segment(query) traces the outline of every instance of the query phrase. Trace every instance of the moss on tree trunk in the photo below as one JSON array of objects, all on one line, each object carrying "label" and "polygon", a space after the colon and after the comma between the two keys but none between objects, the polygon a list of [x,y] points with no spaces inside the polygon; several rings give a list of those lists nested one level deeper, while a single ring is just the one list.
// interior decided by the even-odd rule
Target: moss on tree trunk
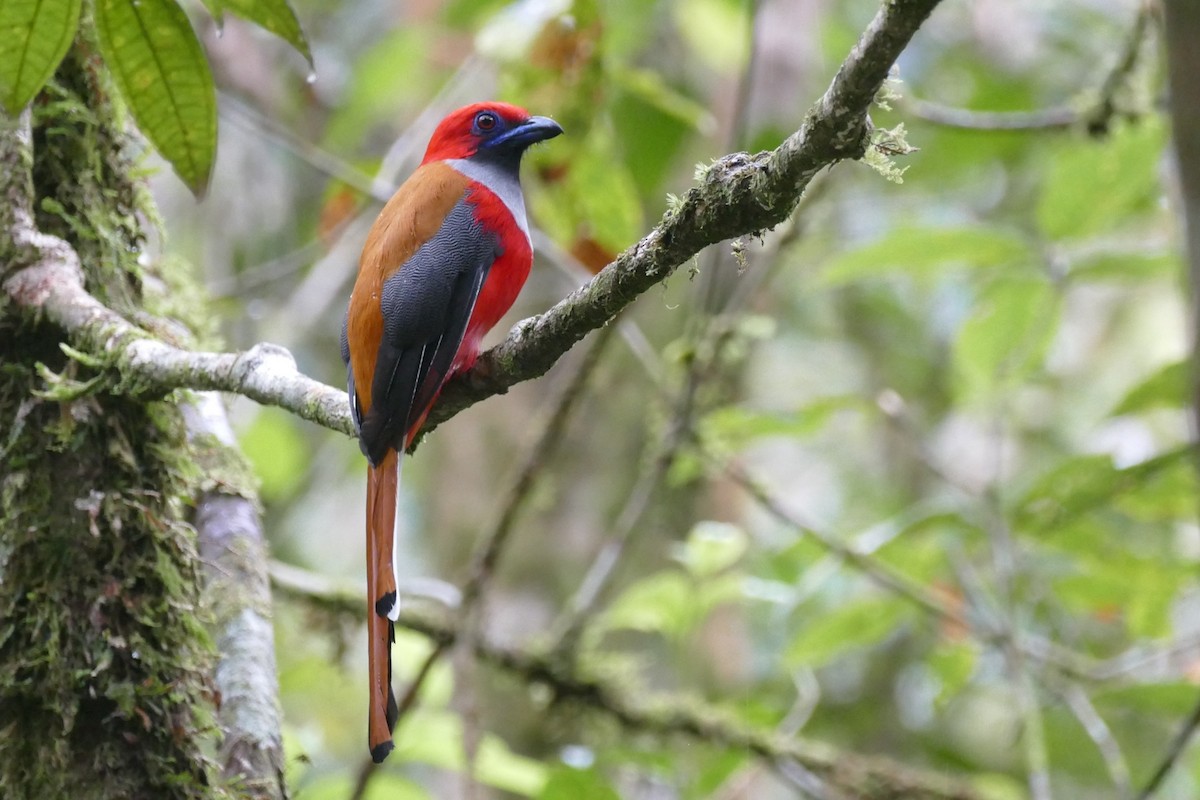
[{"label": "moss on tree trunk", "polygon": [[[87,366],[63,356],[61,331],[49,324],[19,318],[11,304],[0,309],[0,798],[177,798],[212,797],[210,753],[214,734],[203,675],[212,648],[197,616],[198,566],[193,532],[186,522],[186,503],[197,472],[188,455],[179,409],[171,399],[129,399],[91,388],[75,397],[38,395],[48,385],[39,363],[58,375],[57,388],[80,386],[92,376]],[[135,177],[135,156],[110,98],[102,66],[86,42],[79,42],[33,107],[33,177],[37,228],[68,242],[79,254],[89,290],[112,308],[136,320],[161,312],[163,278],[142,262],[143,226],[154,217],[152,207]],[[5,275],[21,264],[0,264]]]}]

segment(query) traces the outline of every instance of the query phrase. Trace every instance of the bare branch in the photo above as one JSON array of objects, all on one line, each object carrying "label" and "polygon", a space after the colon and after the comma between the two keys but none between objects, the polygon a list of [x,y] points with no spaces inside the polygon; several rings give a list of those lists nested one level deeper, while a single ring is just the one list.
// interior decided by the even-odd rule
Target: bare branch
[{"label": "bare branch", "polygon": [[971,131],[1039,131],[1068,129],[1078,124],[1082,116],[1077,109],[1070,107],[1057,107],[1027,111],[985,111],[960,108],[914,97],[904,100],[902,109],[921,119],[936,124]]},{"label": "bare branch", "polygon": [[1137,796],[1137,800],[1149,800],[1162,786],[1165,780],[1180,759],[1200,724],[1200,701],[1198,701],[1174,737],[1168,749],[1161,762],[1142,790]]},{"label": "bare branch", "polygon": [[[205,571],[205,601],[214,621],[218,658],[214,681],[220,697],[218,716],[222,728],[221,759],[223,775],[238,782],[242,794],[255,800],[279,800],[287,796],[283,781],[282,718],[279,704],[266,550],[258,508],[253,498],[238,493],[236,487],[217,486],[203,493],[197,501],[194,521]],[[240,458],[219,395],[206,392],[182,407],[191,445],[200,453],[211,453],[218,459]]]},{"label": "bare branch", "polygon": [[78,261],[71,249],[55,246],[56,239],[35,232],[24,239],[37,245],[43,256],[5,281],[4,289],[16,303],[66,330],[74,348],[109,360],[118,375],[117,388],[131,394],[164,393],[180,388],[239,393],[264,404],[280,406],[307,420],[352,436],[353,430],[345,393],[301,374],[287,349],[264,343],[240,353],[194,352],[165,343],[110,309],[86,291]]},{"label": "bare branch", "polygon": [[1132,797],[1132,789],[1129,768],[1119,743],[1110,728],[1092,702],[1085,689],[1077,683],[1070,683],[1061,694],[1070,709],[1094,743],[1102,756],[1118,797],[1123,799]]},{"label": "bare branch", "polygon": [[917,98],[909,98],[902,103],[905,110],[920,118],[933,123],[970,131],[1040,131],[1063,130],[1082,125],[1091,136],[1102,136],[1108,133],[1115,117],[1135,115],[1136,111],[1122,106],[1120,99],[1141,59],[1155,5],[1145,0],[1140,5],[1126,39],[1121,54],[1096,91],[1096,98],[1087,105],[1054,107],[1028,111],[982,111],[957,108]]}]

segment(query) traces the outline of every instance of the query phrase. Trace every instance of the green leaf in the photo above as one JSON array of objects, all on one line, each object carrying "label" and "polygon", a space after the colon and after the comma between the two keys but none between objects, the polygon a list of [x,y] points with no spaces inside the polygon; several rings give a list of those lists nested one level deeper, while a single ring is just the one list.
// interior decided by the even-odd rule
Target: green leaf
[{"label": "green leaf", "polygon": [[538,800],[578,800],[583,797],[592,800],[620,800],[619,796],[602,774],[594,768],[578,769],[561,765],[553,770]]},{"label": "green leaf", "polygon": [[[363,800],[428,800],[432,797],[421,785],[407,777],[391,772],[380,770],[373,777],[369,785],[362,794]],[[350,797],[354,795],[355,789],[351,784],[343,794],[333,796],[339,798]],[[303,793],[307,800],[308,793]]]},{"label": "green leaf", "polygon": [[615,71],[612,76],[615,87],[643,101],[648,105],[674,118],[695,130],[703,132],[712,131],[716,126],[715,118],[707,106],[681,93],[668,84],[660,73],[647,69],[621,69]]},{"label": "green leaf", "polygon": [[1158,370],[1128,392],[1112,411],[1111,416],[1134,414],[1158,408],[1180,408],[1186,405],[1190,379],[1190,365],[1185,360],[1166,365]]},{"label": "green leaf", "polygon": [[213,81],[205,56],[184,12],[174,0],[96,0],[95,19],[102,52],[120,91],[140,129],[196,196],[203,196],[210,177],[216,149],[217,108]]},{"label": "green leaf", "polygon": [[870,598],[848,603],[837,608],[821,610],[818,616],[805,626],[787,649],[785,657],[790,665],[822,666],[852,650],[879,642],[899,627],[911,613],[906,606],[893,598]]},{"label": "green leaf", "polygon": [[622,159],[642,195],[659,203],[663,182],[677,163],[677,155],[681,147],[695,134],[696,128],[690,121],[685,121],[676,113],[666,111],[656,102],[628,89],[620,88],[614,94],[610,114],[617,145]]},{"label": "green leaf", "polygon": [[749,55],[747,44],[752,22],[744,4],[738,0],[683,0],[672,5],[675,12],[675,20],[683,39],[690,47],[694,56],[715,70],[722,71],[738,70],[742,67]]},{"label": "green leaf", "polygon": [[54,72],[71,44],[78,26],[82,0],[0,0],[0,41],[4,42],[0,50],[0,103],[10,115],[15,116],[28,104]]},{"label": "green leaf", "polygon": [[1194,518],[1196,498],[1200,492],[1196,468],[1187,448],[1181,448],[1120,471],[1125,480],[1122,488],[1126,490],[1114,498],[1114,507],[1136,520],[1150,522],[1164,522],[1189,521]]},{"label": "green leaf", "polygon": [[480,745],[475,766],[475,773],[478,779],[485,784],[511,793],[532,797],[540,794],[547,782],[547,769],[544,764],[534,759],[512,752],[500,737],[486,733]]},{"label": "green leaf", "polygon": [[895,525],[899,528],[875,554],[877,559],[912,579],[928,584],[942,578],[950,572],[948,560],[952,549],[946,546],[952,542],[959,546],[965,546],[972,540],[982,535],[978,528],[959,514],[953,512],[938,511],[931,513],[921,513],[911,518],[908,512],[902,512],[897,520],[885,520],[878,527],[885,531]]},{"label": "green leaf", "polygon": [[1170,633],[1169,611],[1173,601],[1192,576],[1190,569],[1173,569],[1156,559],[1138,558],[1125,553],[1114,559],[1110,553],[1098,552],[1074,558],[1073,571],[1053,581],[1055,598],[1066,608],[1101,618],[1110,617],[1123,619],[1131,633],[1139,637],[1157,638]]},{"label": "green leaf", "polygon": [[443,7],[442,14],[446,23],[453,27],[471,30],[476,30],[483,24],[486,19],[502,7],[508,4],[508,0],[449,0]]},{"label": "green leaf", "polygon": [[1174,253],[1136,253],[1106,252],[1083,257],[1071,264],[1069,275],[1072,280],[1109,281],[1123,281],[1140,282],[1159,277],[1178,274],[1180,267],[1179,255]]},{"label": "green leaf", "polygon": [[215,17],[220,19],[220,12],[213,9],[228,10],[237,16],[256,24],[291,44],[308,61],[310,68],[313,64],[311,49],[294,10],[286,0],[208,0],[207,4]]},{"label": "green leaf", "polygon": [[395,733],[395,758],[401,762],[418,762],[454,770],[461,769],[463,762],[461,720],[453,713],[446,711],[418,710],[411,714],[408,725],[400,727]]},{"label": "green leaf", "polygon": [[942,706],[957,695],[966,685],[978,666],[980,651],[979,646],[969,641],[957,641],[955,642],[942,642],[928,655],[927,664],[939,680],[940,685],[937,697],[937,703]]},{"label": "green leaf", "polygon": [[680,547],[676,558],[695,578],[706,578],[721,572],[736,563],[745,553],[749,544],[747,534],[736,525],[714,521],[700,521],[692,528],[684,544]]},{"label": "green leaf", "polygon": [[911,579],[925,581],[934,579],[949,572],[948,558],[949,552],[945,541],[951,537],[938,536],[931,526],[924,536],[919,530],[902,532],[884,546],[877,554],[880,560],[890,565]]},{"label": "green leaf", "polygon": [[991,283],[982,294],[971,315],[962,326],[954,345],[954,361],[960,389],[965,397],[985,397],[998,386],[1019,382],[1038,367],[1056,329],[1060,308],[1060,297],[1052,284],[1039,277],[1003,277]]},{"label": "green leaf", "polygon": [[1106,501],[1111,497],[1118,480],[1118,474],[1108,454],[1074,456],[1066,459],[1035,482],[1018,503],[1016,517],[1017,526],[1035,533],[1062,526],[1068,521]]},{"label": "green leaf", "polygon": [[1101,686],[1096,689],[1094,699],[1100,711],[1121,711],[1132,708],[1146,715],[1164,715],[1169,718],[1176,718],[1182,710],[1189,708],[1196,703],[1196,686],[1192,683],[1183,681],[1171,682],[1169,677],[1158,683],[1148,684],[1139,683],[1126,686]]},{"label": "green leaf", "polygon": [[685,575],[675,570],[667,570],[649,576],[629,586],[600,618],[600,626],[606,629],[625,629],[660,633],[673,637],[681,635],[689,627],[693,601],[693,584]]},{"label": "green leaf", "polygon": [[675,641],[683,641],[719,605],[740,600],[745,596],[742,575],[730,573],[696,579],[677,570],[669,569],[651,575],[629,586],[597,620],[593,630],[597,634],[620,629],[656,633]]},{"label": "green leaf", "polygon": [[843,253],[826,264],[821,276],[822,284],[835,286],[866,278],[898,273],[914,277],[927,277],[947,269],[965,267],[993,267],[1034,263],[1035,255],[1029,244],[1021,235],[995,228],[979,227],[936,228],[910,228],[896,229],[871,244]]},{"label": "green leaf", "polygon": [[997,772],[984,773],[976,772],[969,778],[969,783],[980,796],[993,800],[1026,800],[1028,796],[1025,785],[1016,777]]},{"label": "green leaf", "polygon": [[586,148],[577,154],[567,177],[567,184],[581,217],[589,223],[593,238],[608,250],[619,252],[639,238],[643,226],[642,205],[635,182],[620,158],[615,155],[613,145],[607,134],[594,131],[589,137]]},{"label": "green leaf", "polygon": [[[366,800],[427,800],[431,797],[421,786],[410,779],[390,771],[379,770],[375,774],[362,797]],[[342,800],[355,794],[355,775],[340,771],[335,773],[323,775],[312,781],[304,784],[299,793],[306,800]]]},{"label": "green leaf", "polygon": [[1066,459],[1035,482],[1017,503],[1015,517],[1017,527],[1023,531],[1036,534],[1065,528],[1069,523],[1087,513],[1103,508],[1119,507],[1134,517],[1146,517],[1150,508],[1160,515],[1166,511],[1172,519],[1182,514],[1195,480],[1189,461],[1189,447],[1176,449],[1123,469],[1116,469],[1109,455],[1084,455]]},{"label": "green leaf", "polygon": [[775,437],[800,438],[812,435],[820,431],[838,411],[857,409],[870,409],[870,403],[858,395],[836,395],[817,399],[791,413],[753,410],[737,406],[729,406],[718,409],[705,417],[701,424],[702,437],[713,439],[726,447],[737,448],[743,447],[761,438]]},{"label": "green leaf", "polygon": [[1148,117],[1142,124],[1123,127],[1106,139],[1082,141],[1074,139],[1058,148],[1051,159],[1049,173],[1043,185],[1036,212],[1037,223],[1045,235],[1054,240],[1078,237],[1104,232],[1125,221],[1135,212],[1151,208],[1159,192],[1158,163],[1165,140],[1164,126]]},{"label": "green leaf", "polygon": [[[462,723],[457,715],[447,712],[422,710],[414,712],[408,724],[398,729],[396,737],[396,756],[398,761],[425,763],[451,770],[462,770],[464,766]],[[538,796],[547,782],[547,767],[540,762],[512,752],[499,737],[485,733],[477,752],[474,768],[475,777],[486,785],[524,796]]]},{"label": "green leaf", "polygon": [[246,430],[239,433],[239,439],[243,452],[250,461],[261,482],[260,492],[264,500],[270,501],[286,499],[298,488],[304,477],[310,454],[304,438],[299,431],[292,416],[281,410],[264,408],[260,410]]}]

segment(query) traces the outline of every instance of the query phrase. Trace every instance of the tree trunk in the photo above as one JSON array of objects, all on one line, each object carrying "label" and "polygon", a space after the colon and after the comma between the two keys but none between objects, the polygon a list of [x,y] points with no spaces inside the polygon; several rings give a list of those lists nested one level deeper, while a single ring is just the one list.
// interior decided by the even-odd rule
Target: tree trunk
[{"label": "tree trunk", "polygon": [[[107,385],[85,361],[64,356],[62,332],[46,322],[21,316],[15,305],[0,298],[0,798],[205,798],[221,794],[207,752],[213,752],[216,730],[205,676],[212,657],[210,638],[197,614],[199,574],[195,535],[185,518],[199,473],[188,451],[180,409],[174,399],[138,397],[134,387]],[[100,61],[87,40],[78,41],[32,109],[32,207],[37,230],[65,241],[79,257],[88,290],[108,306],[171,340],[179,337],[156,319],[186,319],[182,278],[145,262],[143,226],[155,218],[152,203],[134,176],[137,165]],[[0,212],[0,280],[10,276],[34,256],[15,239],[11,207]],[[5,182],[15,180],[7,163]]]}]

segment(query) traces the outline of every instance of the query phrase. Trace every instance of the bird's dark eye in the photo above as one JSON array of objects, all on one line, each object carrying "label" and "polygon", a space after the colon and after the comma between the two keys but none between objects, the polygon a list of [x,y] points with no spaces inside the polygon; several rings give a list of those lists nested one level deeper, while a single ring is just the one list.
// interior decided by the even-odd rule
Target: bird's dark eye
[{"label": "bird's dark eye", "polygon": [[489,132],[495,129],[498,123],[498,119],[494,113],[485,111],[476,115],[475,120],[475,125],[480,131]]}]

